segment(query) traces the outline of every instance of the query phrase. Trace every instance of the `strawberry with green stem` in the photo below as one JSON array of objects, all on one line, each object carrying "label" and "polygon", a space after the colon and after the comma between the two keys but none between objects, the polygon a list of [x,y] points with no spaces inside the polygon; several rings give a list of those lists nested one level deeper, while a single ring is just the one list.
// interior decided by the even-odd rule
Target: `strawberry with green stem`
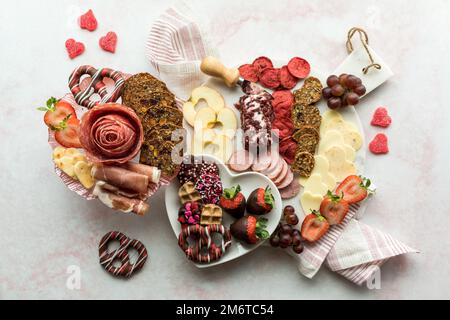
[{"label": "strawberry with green stem", "polygon": [[346,216],[349,211],[349,205],[347,201],[343,199],[344,195],[345,194],[341,194],[341,196],[334,194],[329,190],[327,194],[323,199],[320,206],[320,211],[321,215],[325,217],[330,225],[335,225],[339,224],[344,220]]},{"label": "strawberry with green stem", "polygon": [[226,212],[235,218],[238,219],[244,216],[245,211],[246,207],[246,199],[242,193],[240,185],[238,185],[231,188],[225,189],[220,199],[219,204]]},{"label": "strawberry with green stem", "polygon": [[67,148],[80,148],[82,147],[78,137],[79,126],[80,122],[77,118],[74,108],[69,103],[57,100],[56,98],[52,97],[47,102],[45,107],[36,108],[40,111],[45,111],[44,120],[45,124],[49,127],[49,129],[55,132],[55,138],[58,143]]},{"label": "strawberry with green stem", "polygon": [[257,217],[250,215],[241,218],[232,224],[230,228],[231,233],[235,238],[248,244],[255,244],[259,241],[269,239],[270,235],[266,229],[268,220],[262,217]]},{"label": "strawberry with green stem", "polygon": [[259,215],[264,215],[269,213],[273,209],[275,201],[271,190],[269,186],[265,188],[259,188],[253,191],[249,197],[247,203],[247,210],[250,214]]},{"label": "strawberry with green stem", "polygon": [[305,217],[301,228],[301,232],[302,238],[309,242],[315,242],[324,236],[329,229],[330,226],[325,217],[324,217],[317,211],[313,210],[312,213]]},{"label": "strawberry with green stem", "polygon": [[69,117],[73,118],[77,118],[75,111],[71,104],[63,101],[58,101],[56,98],[52,97],[46,101],[46,107],[41,107],[37,108],[37,110],[46,112],[44,116],[44,121],[47,126],[51,129],[58,126],[61,122],[65,120]]},{"label": "strawberry with green stem", "polygon": [[55,131],[55,138],[58,143],[67,148],[82,148],[79,138],[79,134],[78,136],[80,121],[76,118],[71,118],[69,114],[64,120],[51,130]]},{"label": "strawberry with green stem", "polygon": [[338,187],[335,192],[337,194],[343,194],[343,200],[347,201],[349,205],[350,204],[358,203],[366,199],[369,194],[373,194],[375,191],[370,189],[371,183],[369,179],[359,176],[351,175],[344,180]]}]

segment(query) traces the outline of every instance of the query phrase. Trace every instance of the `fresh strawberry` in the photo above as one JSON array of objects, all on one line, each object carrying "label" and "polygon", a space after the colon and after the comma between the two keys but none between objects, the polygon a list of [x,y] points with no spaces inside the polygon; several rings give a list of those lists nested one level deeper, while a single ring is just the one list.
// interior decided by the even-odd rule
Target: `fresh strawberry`
[{"label": "fresh strawberry", "polygon": [[45,124],[51,129],[56,127],[65,119],[70,115],[71,118],[76,118],[76,114],[74,109],[71,104],[62,101],[58,101],[56,98],[52,97],[46,102],[46,107],[41,107],[37,109],[40,111],[45,111],[44,120]]},{"label": "fresh strawberry", "polygon": [[274,198],[270,188],[266,186],[266,189],[262,188],[259,188],[253,191],[249,197],[247,203],[247,211],[252,214],[257,215],[263,215],[269,213],[273,209],[274,203]]},{"label": "fresh strawberry", "polygon": [[270,235],[266,229],[268,220],[264,218],[260,217],[258,218],[254,216],[250,215],[241,218],[232,224],[230,227],[231,234],[237,239],[245,242],[248,244],[256,244],[259,240],[263,240],[268,239]]},{"label": "fresh strawberry", "polygon": [[374,191],[369,188],[372,182],[368,179],[360,176],[353,175],[346,178],[338,187],[335,192],[337,194],[343,194],[343,200],[347,201],[349,205],[360,202],[367,198],[368,195]]},{"label": "fresh strawberry", "polygon": [[343,199],[343,195],[339,196],[334,194],[329,190],[327,194],[324,198],[320,206],[320,211],[321,215],[325,217],[330,225],[336,225],[341,223],[344,219],[349,211],[349,206],[348,202]]},{"label": "fresh strawberry", "polygon": [[235,218],[238,219],[244,216],[245,211],[246,207],[246,200],[244,196],[241,192],[240,193],[241,189],[240,185],[227,189],[225,189],[220,199],[219,205],[229,214]]},{"label": "fresh strawberry", "polygon": [[71,118],[69,114],[60,124],[52,129],[55,131],[55,137],[56,141],[64,147],[69,148],[82,148],[79,138],[78,134],[80,122],[77,118]]},{"label": "fresh strawberry", "polygon": [[305,217],[301,229],[301,234],[304,239],[309,242],[314,242],[319,240],[328,230],[330,226],[325,217],[323,217],[320,213],[316,211],[312,211],[312,213]]}]

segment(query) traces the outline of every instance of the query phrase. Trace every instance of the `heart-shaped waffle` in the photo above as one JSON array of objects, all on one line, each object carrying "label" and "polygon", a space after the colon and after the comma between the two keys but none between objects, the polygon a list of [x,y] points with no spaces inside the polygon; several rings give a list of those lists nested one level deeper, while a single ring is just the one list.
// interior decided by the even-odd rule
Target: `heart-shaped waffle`
[{"label": "heart-shaped waffle", "polygon": [[[91,66],[85,65],[77,68],[73,71],[69,79],[69,87],[77,103],[82,106],[90,109],[97,105],[107,103],[116,102],[121,96],[125,80],[120,72],[107,68],[100,69],[98,70]],[[108,77],[114,81],[114,87],[111,92],[107,92],[107,87],[103,80]],[[89,76],[90,80],[87,84],[86,89],[81,86],[82,76]],[[100,101],[95,101],[90,99],[94,94],[98,94],[100,97]]]}]

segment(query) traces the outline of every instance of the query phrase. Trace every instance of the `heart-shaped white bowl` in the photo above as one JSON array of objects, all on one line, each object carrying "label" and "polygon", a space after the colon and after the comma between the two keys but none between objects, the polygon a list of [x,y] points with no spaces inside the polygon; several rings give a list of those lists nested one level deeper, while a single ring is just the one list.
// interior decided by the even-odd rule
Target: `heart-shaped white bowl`
[{"label": "heart-shaped white bowl", "polygon": [[[203,159],[207,161],[211,161],[217,164],[220,171],[220,175],[224,188],[228,188],[240,184],[242,192],[246,198],[257,188],[270,186],[275,200],[273,211],[263,216],[268,219],[267,230],[271,235],[274,232],[281,218],[282,210],[282,202],[280,194],[278,190],[271,180],[261,174],[252,172],[237,174],[232,173],[225,164],[216,158],[209,155],[203,155]],[[181,231],[181,226],[178,220],[178,211],[181,206],[180,200],[178,196],[178,192],[180,185],[176,178],[167,188],[165,194],[165,201],[168,217],[177,239]],[[194,264],[200,268],[205,268],[221,264],[238,258],[258,248],[264,241],[261,241],[254,245],[249,245],[241,243],[233,238],[231,246],[221,259],[208,264]],[[228,228],[236,220],[225,212],[223,214],[223,225]]]}]

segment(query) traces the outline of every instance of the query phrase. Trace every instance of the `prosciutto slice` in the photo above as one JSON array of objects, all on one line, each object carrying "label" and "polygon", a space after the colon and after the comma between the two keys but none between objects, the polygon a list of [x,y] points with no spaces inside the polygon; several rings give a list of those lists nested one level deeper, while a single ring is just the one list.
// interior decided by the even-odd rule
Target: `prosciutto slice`
[{"label": "prosciutto slice", "polygon": [[145,202],[139,199],[133,198],[128,198],[108,191],[102,188],[106,184],[102,181],[98,181],[93,191],[93,194],[96,195],[101,202],[112,209],[120,211],[124,213],[134,213],[140,216],[144,216],[149,209],[149,205]]},{"label": "prosciutto slice", "polygon": [[116,164],[123,164],[133,159],[140,151],[143,141],[143,128],[139,118],[131,108],[118,104],[106,104],[97,106],[85,113],[80,124],[79,138],[82,145],[86,152],[86,156],[91,162],[109,165]]},{"label": "prosciutto slice", "polygon": [[116,187],[120,189],[130,190],[139,194],[143,194],[147,193],[149,182],[148,176],[130,171],[126,169],[120,167],[110,166],[93,166],[92,173],[93,177],[97,180],[103,181]]},{"label": "prosciutto slice", "polygon": [[150,182],[158,184],[160,181],[161,176],[161,172],[158,168],[138,163],[133,162],[129,162],[120,166],[130,171],[144,175],[148,177],[150,181]]}]

